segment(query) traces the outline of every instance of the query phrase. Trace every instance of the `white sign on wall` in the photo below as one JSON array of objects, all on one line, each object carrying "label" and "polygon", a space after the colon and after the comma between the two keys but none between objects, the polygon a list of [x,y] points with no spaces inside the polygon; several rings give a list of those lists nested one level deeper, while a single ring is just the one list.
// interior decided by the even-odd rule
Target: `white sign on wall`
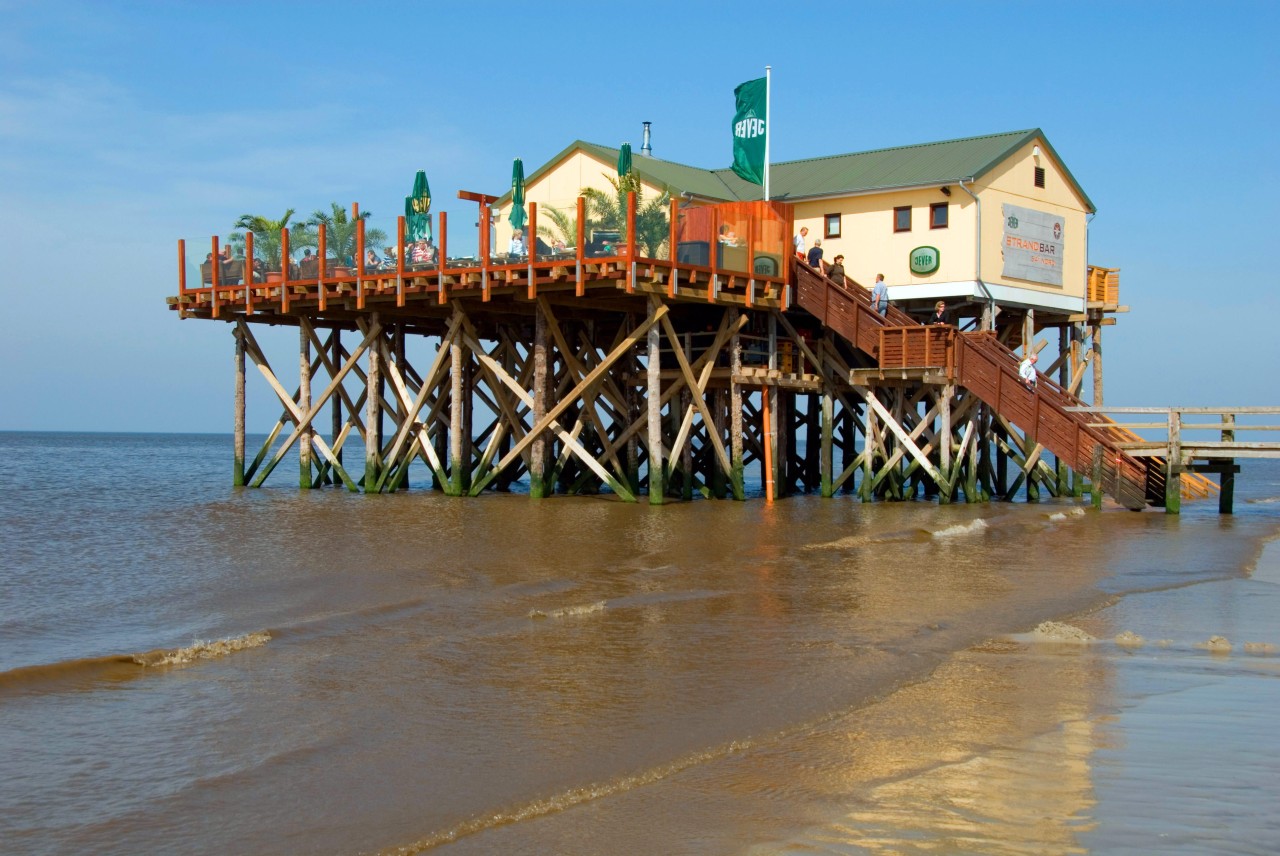
[{"label": "white sign on wall", "polygon": [[1062,216],[1005,203],[1001,206],[1004,219],[1002,247],[1003,255],[1003,277],[1061,286],[1063,282],[1065,220]]}]

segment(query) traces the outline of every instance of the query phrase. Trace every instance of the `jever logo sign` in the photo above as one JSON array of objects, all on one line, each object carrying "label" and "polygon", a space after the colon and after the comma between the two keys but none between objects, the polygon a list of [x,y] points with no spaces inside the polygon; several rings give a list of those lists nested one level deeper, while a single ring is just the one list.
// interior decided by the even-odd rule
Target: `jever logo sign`
[{"label": "jever logo sign", "polygon": [[910,254],[910,269],[913,274],[924,275],[931,274],[937,271],[940,265],[940,253],[937,248],[930,246],[921,246],[912,250]]}]

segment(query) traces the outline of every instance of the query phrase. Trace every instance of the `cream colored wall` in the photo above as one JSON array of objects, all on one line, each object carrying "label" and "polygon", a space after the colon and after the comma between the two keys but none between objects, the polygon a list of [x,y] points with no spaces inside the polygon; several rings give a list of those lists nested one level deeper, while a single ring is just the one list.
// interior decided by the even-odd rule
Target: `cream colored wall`
[{"label": "cream colored wall", "polygon": [[[829,262],[838,254],[844,254],[846,273],[868,288],[881,272],[891,287],[967,282],[977,279],[977,204],[958,185],[951,185],[951,196],[945,196],[939,188],[906,190],[796,203],[795,228],[809,227],[808,246],[824,234],[824,214],[841,213],[841,238],[823,238],[824,260]],[[1060,295],[1083,297],[1086,274],[1086,211],[1084,201],[1075,193],[1060,165],[1049,154],[1043,142],[1033,140],[972,187],[982,200],[981,277],[985,282]],[[1003,202],[1063,215],[1065,228],[1063,287],[1002,277]],[[941,264],[935,273],[925,276],[910,273],[910,252],[921,245],[939,249]],[[929,204],[944,201],[949,203],[949,226],[944,229],[929,229]],[[899,233],[893,231],[893,208],[907,205],[912,207],[912,230]],[[1046,188],[1034,187],[1034,166],[1046,168]],[[1031,153],[1036,143],[1042,148],[1038,165]],[[909,291],[897,299],[909,299]]]},{"label": "cream colored wall", "polygon": [[[815,236],[823,239],[824,260],[829,262],[838,254],[844,254],[846,274],[868,288],[873,284],[877,273],[883,273],[890,286],[972,280],[975,272],[974,201],[956,187],[949,198],[937,188],[909,190],[796,203],[794,228],[809,227],[808,246],[812,247]],[[935,273],[923,276],[910,273],[909,258],[911,251],[920,246],[936,246],[940,255],[940,267]],[[949,223],[945,229],[929,228],[930,203],[948,202]],[[910,231],[894,233],[893,208],[901,206],[912,207],[912,227]],[[828,213],[841,213],[841,238],[823,238],[825,218]]]},{"label": "cream colored wall", "polygon": [[[1049,153],[1043,140],[1030,142],[979,181],[976,189],[982,200],[982,278],[987,282],[1076,297],[1084,297],[1087,272],[1087,212],[1084,201],[1078,196],[1061,166]],[[1064,227],[1063,256],[1063,283],[1061,287],[1001,276],[1002,266],[1003,217],[1002,208],[1004,202],[1062,216]],[[1034,169],[1038,165],[1046,170],[1045,188],[1034,187]],[[1038,161],[1033,155],[1033,149],[1038,144],[1041,152]]]},{"label": "cream colored wall", "polygon": [[[555,226],[545,215],[545,208],[554,207],[573,219],[576,215],[576,201],[582,187],[593,187],[610,194],[614,192],[608,178],[617,176],[616,164],[606,164],[580,151],[574,151],[532,183],[526,184],[525,195],[526,203],[533,202],[538,204],[538,224]],[[495,252],[505,252],[509,246],[512,230],[507,219],[511,208],[509,203],[502,207],[496,233]],[[658,187],[642,182],[643,198],[649,200],[657,198],[663,191]],[[566,236],[566,243],[572,245],[575,236]]]}]

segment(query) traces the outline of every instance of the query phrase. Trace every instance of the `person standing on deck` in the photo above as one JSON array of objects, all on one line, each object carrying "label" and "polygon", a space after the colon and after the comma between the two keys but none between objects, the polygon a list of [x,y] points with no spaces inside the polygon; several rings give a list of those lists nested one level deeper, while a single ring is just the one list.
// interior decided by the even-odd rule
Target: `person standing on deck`
[{"label": "person standing on deck", "polygon": [[806,238],[809,231],[807,227],[801,227],[798,234],[794,238],[794,246],[796,254],[803,260],[807,260],[806,251]]},{"label": "person standing on deck", "polygon": [[945,301],[939,300],[935,305],[935,311],[927,323],[931,325],[949,325],[946,313],[946,306]]},{"label": "person standing on deck", "polygon": [[872,308],[879,313],[882,317],[887,315],[888,304],[887,287],[884,281],[884,275],[881,273],[877,275],[875,284],[872,291],[871,298]]},{"label": "person standing on deck", "polygon": [[838,255],[834,257],[833,262],[827,273],[828,278],[840,285],[845,285],[845,274],[843,265],[844,255]]},{"label": "person standing on deck", "polygon": [[1018,370],[1021,382],[1028,390],[1035,391],[1037,384],[1037,373],[1035,366],[1038,360],[1038,354],[1032,353],[1020,362]]},{"label": "person standing on deck", "polygon": [[814,246],[808,250],[807,259],[809,265],[817,270],[821,271],[821,260],[823,255],[823,251],[821,247],[822,242],[820,238],[816,238],[814,242]]}]

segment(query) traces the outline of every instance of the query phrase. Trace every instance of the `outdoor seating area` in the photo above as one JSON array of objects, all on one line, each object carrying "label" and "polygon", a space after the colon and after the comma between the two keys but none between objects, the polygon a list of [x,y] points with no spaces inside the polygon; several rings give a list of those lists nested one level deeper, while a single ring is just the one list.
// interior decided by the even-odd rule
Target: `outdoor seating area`
[{"label": "outdoor seating area", "polygon": [[[442,303],[448,291],[477,289],[487,301],[492,289],[513,288],[532,294],[540,285],[570,284],[581,297],[589,283],[624,283],[629,294],[639,279],[663,281],[668,296],[744,303],[782,301],[787,283],[791,219],[790,207],[781,203],[754,202],[696,206],[671,202],[664,221],[669,225],[666,237],[656,246],[639,244],[635,227],[636,201],[631,194],[624,229],[587,229],[583,200],[579,197],[576,241],[534,239],[532,254],[496,248],[492,232],[496,219],[487,197],[479,206],[478,231],[470,234],[479,251],[466,254],[449,253],[450,234],[447,211],[426,219],[425,236],[409,241],[407,217],[399,216],[394,241],[389,247],[381,230],[370,230],[376,239],[366,245],[366,224],[353,205],[354,242],[344,243],[347,255],[334,255],[325,223],[316,224],[313,231],[282,227],[278,234],[249,230],[225,238],[210,237],[204,262],[189,271],[187,241],[179,240],[179,295],[174,308],[207,307],[238,305],[248,311],[287,311],[297,301],[316,302],[323,310],[330,300],[345,300],[355,292],[357,308],[364,309],[364,296],[396,293],[398,306],[416,292],[433,292]],[[537,236],[537,203],[528,203],[527,232]]]}]

